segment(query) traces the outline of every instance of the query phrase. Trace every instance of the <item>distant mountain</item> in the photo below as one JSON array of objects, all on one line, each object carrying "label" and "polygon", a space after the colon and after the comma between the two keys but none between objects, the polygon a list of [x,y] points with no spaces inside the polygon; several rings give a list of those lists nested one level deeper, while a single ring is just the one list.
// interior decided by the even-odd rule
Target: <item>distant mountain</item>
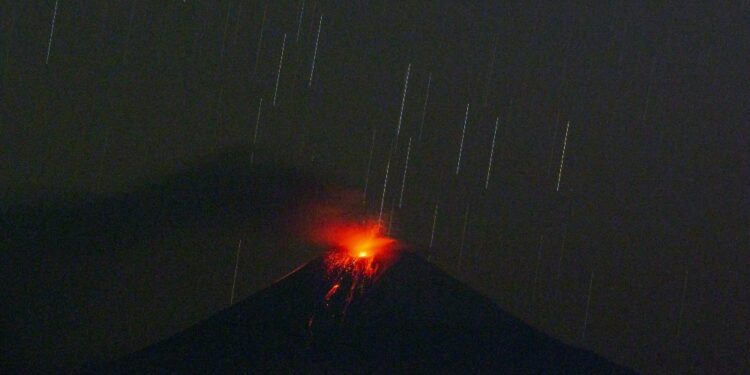
[{"label": "distant mountain", "polygon": [[467,287],[414,253],[402,251],[387,269],[359,288],[351,303],[336,301],[335,289],[324,257],[316,258],[269,287],[177,335],[97,369],[98,373],[460,373],[530,373],[625,374],[634,373],[591,352],[572,347],[535,330],[502,310],[490,300]]}]

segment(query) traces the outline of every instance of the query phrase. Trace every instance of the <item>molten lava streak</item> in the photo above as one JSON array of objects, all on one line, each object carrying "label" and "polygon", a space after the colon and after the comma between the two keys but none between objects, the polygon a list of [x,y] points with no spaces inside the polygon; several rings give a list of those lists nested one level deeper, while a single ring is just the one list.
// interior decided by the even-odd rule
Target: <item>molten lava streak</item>
[{"label": "molten lava streak", "polygon": [[321,309],[316,315],[324,315],[329,319],[340,319],[344,317],[349,306],[358,296],[362,295],[373,282],[377,276],[381,274],[394,257],[398,244],[397,240],[382,235],[381,226],[376,223],[340,223],[330,224],[319,230],[317,234],[317,241],[332,248],[324,258],[327,280],[327,291],[323,298]]},{"label": "molten lava streak", "polygon": [[328,276],[336,281],[326,296],[326,300],[330,300],[340,286],[342,279],[351,279],[347,300],[347,304],[351,302],[357,288],[364,288],[385,264],[385,260],[390,257],[391,253],[395,248],[396,240],[382,235],[380,225],[369,223],[371,224],[341,224],[327,228],[327,235],[332,241],[333,248],[325,258]]}]

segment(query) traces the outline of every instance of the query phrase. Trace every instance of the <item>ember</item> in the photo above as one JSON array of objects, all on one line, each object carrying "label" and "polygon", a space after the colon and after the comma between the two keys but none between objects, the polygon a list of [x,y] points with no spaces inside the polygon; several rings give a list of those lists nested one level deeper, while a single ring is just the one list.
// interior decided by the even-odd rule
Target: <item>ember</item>
[{"label": "ember", "polygon": [[348,224],[331,227],[326,229],[333,245],[335,246],[325,258],[328,278],[335,283],[326,297],[327,301],[337,292],[343,281],[349,286],[346,299],[346,304],[351,303],[352,299],[368,285],[373,277],[383,268],[386,260],[395,248],[396,240],[381,235],[381,226],[371,223],[362,225],[358,224]]},{"label": "ember", "polygon": [[343,319],[348,308],[355,299],[365,293],[375,280],[390,263],[397,248],[398,243],[395,239],[382,235],[381,226],[374,222],[356,223],[340,222],[332,222],[316,231],[316,241],[330,247],[329,253],[323,258],[326,271],[326,292],[321,301],[321,308],[316,315],[320,318],[326,317],[336,320]]}]

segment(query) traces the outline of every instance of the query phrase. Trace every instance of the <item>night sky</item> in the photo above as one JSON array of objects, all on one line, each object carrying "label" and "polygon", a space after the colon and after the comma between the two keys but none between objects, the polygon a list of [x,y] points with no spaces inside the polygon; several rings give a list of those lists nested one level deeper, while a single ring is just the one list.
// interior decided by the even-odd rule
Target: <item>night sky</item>
[{"label": "night sky", "polygon": [[286,230],[289,208],[307,199],[336,199],[319,188],[334,186],[364,199],[368,217],[385,216],[390,233],[527,323],[555,337],[645,373],[736,373],[750,370],[750,240],[749,38],[745,22],[750,4],[630,2],[563,2],[359,1],[20,1],[6,0],[0,8],[0,363],[11,370],[52,371],[111,360],[182,330],[229,305],[238,241],[242,239],[235,301],[263,288],[320,252]]}]

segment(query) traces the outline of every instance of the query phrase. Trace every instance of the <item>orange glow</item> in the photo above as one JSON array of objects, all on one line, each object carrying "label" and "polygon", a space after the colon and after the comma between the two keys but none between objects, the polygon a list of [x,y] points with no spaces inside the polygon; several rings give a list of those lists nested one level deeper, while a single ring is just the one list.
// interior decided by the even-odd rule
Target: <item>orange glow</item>
[{"label": "orange glow", "polygon": [[399,243],[395,239],[382,235],[381,226],[374,222],[366,223],[338,222],[334,224],[330,222],[327,226],[317,230],[317,241],[332,248],[324,259],[327,275],[331,283],[327,293],[323,296],[326,305],[342,303],[340,313],[344,315],[350,303],[373,283],[376,278],[390,263]]},{"label": "orange glow", "polygon": [[339,288],[340,286],[340,284],[336,283],[330,288],[326,295],[324,299],[327,301],[329,301]]},{"label": "orange glow", "polygon": [[311,316],[307,327],[312,330],[319,319],[344,319],[350,305],[369,290],[379,277],[397,258],[401,246],[396,239],[384,235],[381,223],[375,220],[361,220],[361,194],[356,193],[351,195],[343,194],[334,201],[324,201],[313,203],[300,212],[297,224],[303,238],[321,247],[327,251],[323,258],[326,282],[325,291],[320,294],[321,303],[319,309]]},{"label": "orange glow", "polygon": [[319,243],[330,246],[339,251],[344,251],[350,258],[369,258],[376,257],[392,250],[395,246],[397,241],[395,239],[381,235],[381,227],[376,223],[342,223],[341,222],[331,224],[318,230],[315,237]]},{"label": "orange glow", "polygon": [[391,238],[379,236],[377,226],[370,228],[350,228],[339,233],[340,239],[340,246],[347,250],[350,256],[361,258],[373,256],[387,248],[396,241]]},{"label": "orange glow", "polygon": [[320,304],[308,321],[308,329],[314,330],[317,320],[344,319],[349,306],[372,287],[383,273],[398,257],[401,246],[396,239],[384,235],[382,223],[378,221],[362,219],[363,214],[361,201],[362,197],[360,192],[332,191],[332,195],[326,195],[319,201],[310,203],[296,214],[291,222],[300,233],[301,237],[327,251],[322,260],[326,279],[325,289],[320,294]]},{"label": "orange glow", "polygon": [[298,218],[302,236],[308,240],[329,250],[346,253],[350,258],[380,258],[391,253],[398,245],[396,240],[384,235],[382,223],[373,219],[363,219],[361,200],[361,193],[357,192],[339,191],[334,195],[321,201],[311,203],[300,212],[304,214]]}]

